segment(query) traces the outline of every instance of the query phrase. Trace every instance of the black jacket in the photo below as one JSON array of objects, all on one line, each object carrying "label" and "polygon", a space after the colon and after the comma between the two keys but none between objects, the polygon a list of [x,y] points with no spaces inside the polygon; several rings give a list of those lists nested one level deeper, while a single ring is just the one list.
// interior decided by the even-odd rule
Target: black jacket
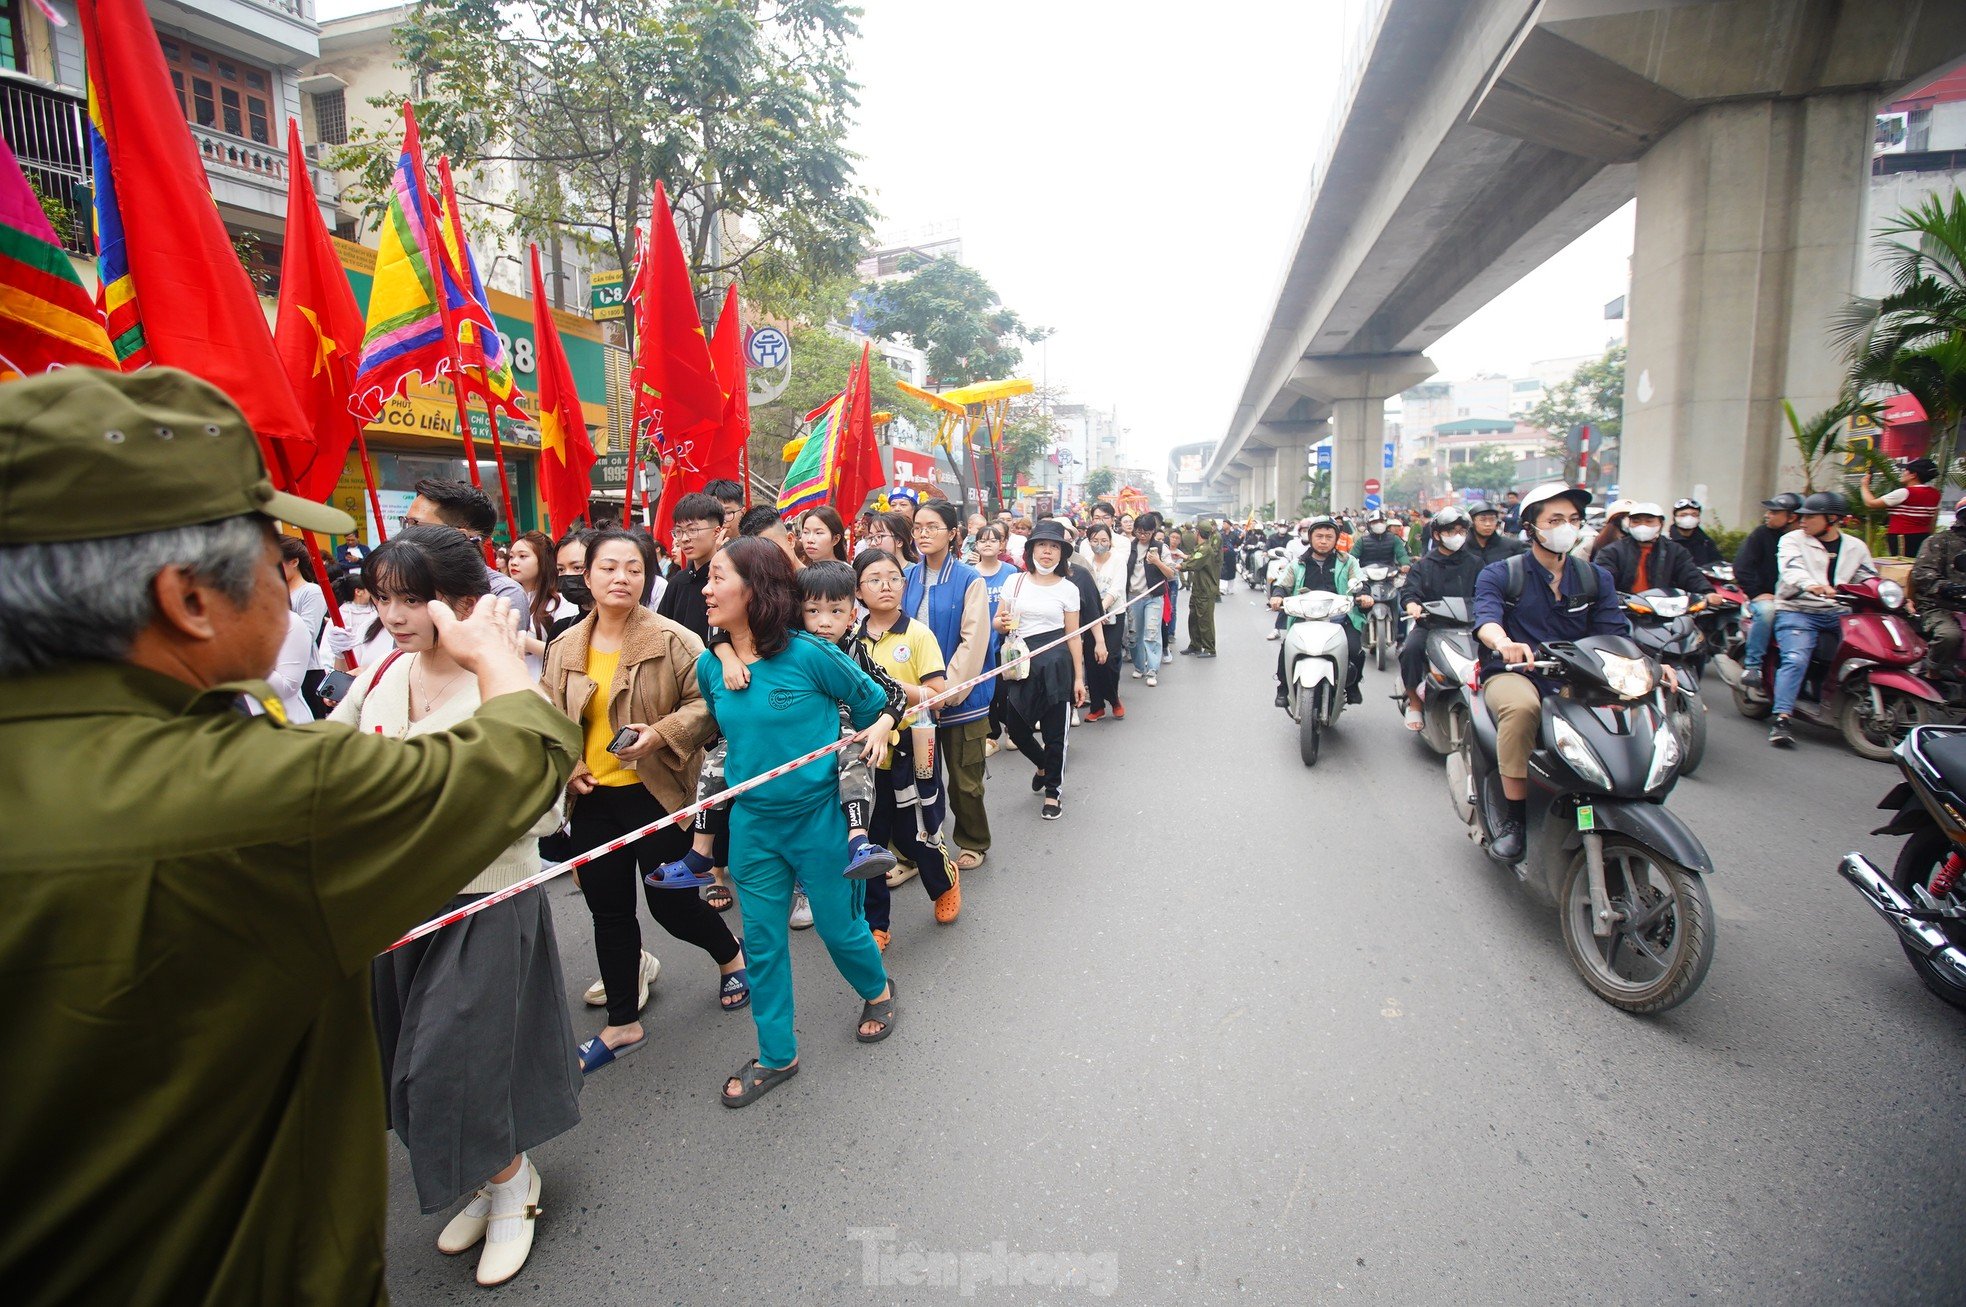
[{"label": "black jacket", "polygon": [[1750,600],[1759,595],[1775,593],[1778,572],[1776,549],[1782,533],[1764,525],[1755,528],[1744,538],[1734,561],[1736,583]]},{"label": "black jacket", "polygon": [[1483,544],[1477,533],[1470,531],[1468,541],[1462,551],[1479,559],[1483,565],[1503,560],[1525,551],[1527,547],[1520,539],[1499,529]]},{"label": "black jacket", "polygon": [[668,579],[668,586],[656,610],[659,615],[673,620],[690,630],[707,643],[710,627],[707,616],[707,603],[703,593],[708,573],[707,563],[702,568],[680,567]]},{"label": "black jacket", "polygon": [[[1711,592],[1711,583],[1701,572],[1686,549],[1663,535],[1653,542],[1647,577],[1648,587],[1658,589],[1673,588],[1696,594]],[[1620,592],[1629,593],[1635,590],[1642,545],[1627,534],[1605,546],[1592,560],[1610,572]]]},{"label": "black jacket", "polygon": [[1682,533],[1677,526],[1667,528],[1665,536],[1688,552],[1697,568],[1721,564],[1725,561],[1716,543],[1698,526],[1690,532]]},{"label": "black jacket", "polygon": [[1486,564],[1465,546],[1452,554],[1443,555],[1438,551],[1430,551],[1412,564],[1398,597],[1402,612],[1406,603],[1424,604],[1430,601],[1447,598],[1463,598],[1472,601],[1477,576]]}]

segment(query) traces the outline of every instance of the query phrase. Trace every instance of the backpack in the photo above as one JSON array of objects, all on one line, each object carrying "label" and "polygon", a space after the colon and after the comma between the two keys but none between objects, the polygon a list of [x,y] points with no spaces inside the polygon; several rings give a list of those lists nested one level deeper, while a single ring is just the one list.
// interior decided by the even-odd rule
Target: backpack
[{"label": "backpack", "polygon": [[[1577,594],[1572,598],[1587,606],[1596,604],[1599,591],[1598,569],[1595,564],[1566,554],[1564,562],[1566,578],[1573,574],[1573,565],[1582,567]],[[1528,555],[1526,550],[1503,561],[1507,572],[1504,605],[1505,610],[1514,608],[1522,595],[1526,582],[1526,560]]]}]

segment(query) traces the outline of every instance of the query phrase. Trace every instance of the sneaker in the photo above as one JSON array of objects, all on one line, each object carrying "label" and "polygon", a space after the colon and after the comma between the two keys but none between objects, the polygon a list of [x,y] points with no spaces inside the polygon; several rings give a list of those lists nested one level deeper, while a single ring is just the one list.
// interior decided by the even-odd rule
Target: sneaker
[{"label": "sneaker", "polygon": [[809,929],[813,924],[813,916],[807,895],[796,890],[788,922],[792,929]]},{"label": "sneaker", "polygon": [[1348,706],[1361,705],[1363,701],[1362,690],[1356,686],[1350,686],[1346,692],[1346,702]]},{"label": "sneaker", "polygon": [[1416,732],[1421,731],[1424,727],[1424,718],[1421,710],[1409,706],[1405,711],[1404,716],[1405,725],[1408,730]]},{"label": "sneaker", "polygon": [[586,1005],[594,1007],[605,1007],[607,1002],[605,987],[602,980],[596,979],[586,990],[583,997]]},{"label": "sneaker", "polygon": [[1198,651],[1191,645],[1187,647],[1180,649],[1179,653],[1184,656],[1195,655]]},{"label": "sneaker", "polygon": [[850,844],[849,861],[844,873],[846,878],[854,880],[870,880],[877,876],[885,876],[899,864],[892,851],[874,844],[865,835],[855,838]]},{"label": "sneaker", "polygon": [[1774,747],[1789,748],[1793,746],[1794,738],[1790,728],[1790,718],[1786,715],[1778,715],[1772,721],[1768,734],[1768,743]]},{"label": "sneaker", "polygon": [[1136,669],[1131,672],[1131,678],[1137,680],[1142,679],[1144,674],[1140,671]]},{"label": "sneaker", "polygon": [[1202,658],[1216,658],[1218,653],[1214,650],[1202,650],[1197,652],[1196,656]]},{"label": "sneaker", "polygon": [[1148,674],[1145,678],[1145,683],[1147,687],[1152,688],[1157,687],[1158,681],[1157,676],[1153,674]]},{"label": "sneaker", "polygon": [[1122,704],[1115,702],[1113,706],[1112,713],[1116,720],[1123,720],[1126,716],[1126,710]]},{"label": "sneaker", "polygon": [[1276,641],[1281,639],[1281,632],[1273,628],[1264,638],[1268,641]]},{"label": "sneaker", "polygon": [[661,962],[651,953],[643,949],[641,954],[638,981],[637,1011],[644,1009],[649,1002],[651,988],[659,976]]},{"label": "sneaker", "polygon": [[1513,818],[1505,818],[1500,824],[1490,844],[1491,852],[1498,858],[1506,862],[1513,863],[1520,861],[1526,851],[1524,823]]},{"label": "sneaker", "polygon": [[1084,714],[1082,720],[1086,724],[1097,722],[1103,719],[1105,715],[1104,709],[1088,711]]}]

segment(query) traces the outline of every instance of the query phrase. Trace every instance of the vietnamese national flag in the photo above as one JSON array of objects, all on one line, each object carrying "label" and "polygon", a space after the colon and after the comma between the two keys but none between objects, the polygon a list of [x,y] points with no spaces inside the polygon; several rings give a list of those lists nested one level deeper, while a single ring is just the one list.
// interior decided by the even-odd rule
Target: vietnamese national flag
[{"label": "vietnamese national flag", "polygon": [[591,471],[596,459],[572,373],[545,291],[537,247],[530,248],[534,312],[538,419],[541,436],[541,492],[546,505],[551,533],[557,540],[577,519],[588,512],[592,494]]},{"label": "vietnamese national flag", "polygon": [[294,492],[307,499],[324,502],[338,484],[359,425],[349,407],[364,336],[364,318],[320,214],[296,122],[289,118],[289,194],[279,302],[274,331],[275,346],[290,387],[313,432],[316,443],[311,458],[290,450],[295,479]]},{"label": "vietnamese national flag", "polygon": [[743,332],[736,284],[727,288],[725,301],[709,346],[715,373],[725,398],[721,428],[711,440],[705,457],[699,461],[705,480],[721,478],[735,480],[744,486],[748,506],[750,491],[747,472],[749,431],[748,388]]},{"label": "vietnamese national flag", "polygon": [[262,306],[214,203],[204,166],[169,77],[155,29],[142,0],[79,0],[85,49],[93,149],[108,178],[97,177],[98,203],[114,206],[97,217],[106,231],[120,226],[121,241],[114,266],[104,265],[105,303],[140,324],[140,342],[147,362],[187,369],[221,389],[241,408],[276,468],[280,463],[270,441],[313,442],[313,432],[286,379]]},{"label": "vietnamese national flag", "polygon": [[849,379],[845,400],[837,487],[832,502],[836,511],[849,521],[856,519],[866,500],[886,484],[886,477],[880,457],[872,417],[871,384],[871,344],[863,345],[863,356]]},{"label": "vietnamese national flag", "polygon": [[699,448],[724,424],[725,395],[718,383],[697,308],[692,281],[663,185],[656,183],[649,236],[636,275],[636,356],[630,382],[633,399],[633,433],[642,438],[653,437],[662,457],[664,477],[700,470]]}]

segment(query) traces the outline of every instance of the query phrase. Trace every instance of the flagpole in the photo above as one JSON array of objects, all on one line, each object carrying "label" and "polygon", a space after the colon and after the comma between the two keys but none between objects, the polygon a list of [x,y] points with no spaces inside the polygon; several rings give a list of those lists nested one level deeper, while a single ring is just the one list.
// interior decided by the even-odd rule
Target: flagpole
[{"label": "flagpole", "polygon": [[[334,625],[339,629],[346,629],[345,621],[322,560],[319,542],[313,531],[303,529],[302,535],[310,565],[310,570],[324,597],[328,613]],[[282,442],[279,438],[270,438],[267,442],[281,473],[281,485],[291,493],[298,485]],[[357,666],[352,650],[347,655],[351,669]]]},{"label": "flagpole", "polygon": [[364,424],[357,419],[355,437],[361,467],[369,501],[376,525],[377,543],[387,542],[386,528],[375,477],[364,433]]},{"label": "flagpole", "polygon": [[637,465],[637,453],[640,440],[631,414],[628,436],[628,452],[626,482],[624,488],[623,519],[622,526],[626,528],[634,524],[634,488]]},{"label": "flagpole", "polygon": [[515,512],[503,451],[498,415],[489,401],[484,400],[499,478],[501,494],[508,526],[509,540],[516,541],[520,533],[520,524]]}]

